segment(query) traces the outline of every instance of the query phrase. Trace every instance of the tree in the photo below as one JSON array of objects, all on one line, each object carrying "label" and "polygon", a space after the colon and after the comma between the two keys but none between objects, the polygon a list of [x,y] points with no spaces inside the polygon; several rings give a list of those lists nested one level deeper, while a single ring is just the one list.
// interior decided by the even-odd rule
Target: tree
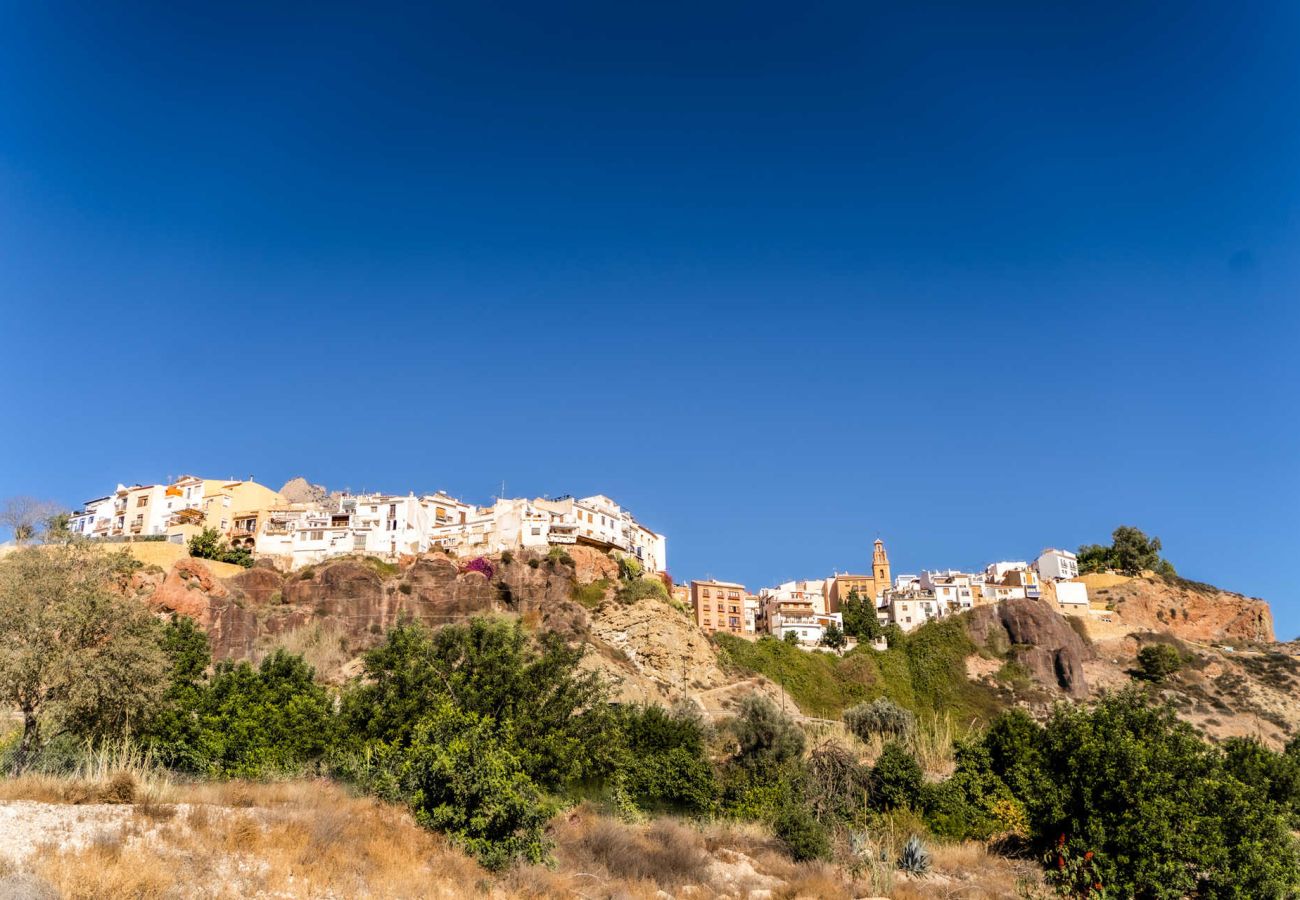
[{"label": "tree", "polygon": [[6,499],[0,506],[0,527],[9,529],[15,542],[20,545],[33,541],[49,531],[52,525],[57,527],[60,515],[64,516],[64,530],[66,531],[66,513],[58,502],[43,500],[29,496],[14,496]]},{"label": "tree", "polygon": [[753,770],[769,772],[802,755],[805,745],[805,736],[796,722],[785,714],[769,699],[759,694],[750,694],[742,699],[738,715],[731,725],[740,748],[736,759],[744,766]]},{"label": "tree", "polygon": [[1096,573],[1113,570],[1135,578],[1147,569],[1163,575],[1175,575],[1175,568],[1167,561],[1160,557],[1161,543],[1157,537],[1148,538],[1142,530],[1132,526],[1119,526],[1112,533],[1111,547],[1095,544],[1081,546],[1077,554],[1078,566],[1081,574]]},{"label": "tree", "polygon": [[717,788],[713,772],[706,753],[705,726],[697,711],[690,708],[678,708],[671,711],[652,705],[620,708],[617,716],[623,751],[618,764],[616,776],[630,799],[643,809],[678,809],[693,812],[706,812],[712,806]]},{"label": "tree", "polygon": [[1176,647],[1161,642],[1142,647],[1137,656],[1138,666],[1137,676],[1154,683],[1161,683],[1170,675],[1181,669],[1184,664],[1183,656]]},{"label": "tree", "polygon": [[11,770],[21,771],[45,739],[64,732],[90,738],[126,735],[139,728],[156,705],[166,686],[167,661],[159,644],[160,625],[139,602],[126,598],[115,588],[117,579],[131,567],[125,553],[106,554],[85,543],[23,549],[0,562],[0,700],[18,708],[24,726]]},{"label": "tree", "polygon": [[[1296,846],[1283,811],[1234,777],[1218,752],[1205,743],[1190,725],[1178,720],[1172,707],[1153,704],[1145,691],[1131,689],[1103,698],[1093,709],[1059,704],[1047,726],[1035,734],[1020,726],[1003,731],[996,742],[1011,753],[989,753],[995,771],[1026,806],[1032,841],[1043,854],[1063,843],[1079,854],[1090,853],[1107,894],[1171,900],[1184,897],[1284,897],[1300,883]],[[1022,769],[1020,776],[1001,767],[1010,758]],[[1038,774],[1023,778],[1026,766],[1038,768]]]},{"label": "tree", "polygon": [[1158,537],[1148,538],[1140,529],[1130,526],[1119,526],[1112,534],[1112,555],[1114,568],[1123,575],[1136,576],[1149,569],[1158,570],[1162,561],[1160,555],[1161,543]]},{"label": "tree", "polygon": [[543,831],[555,808],[530,780],[508,744],[501,741],[498,723],[455,706],[445,697],[428,710],[413,730],[409,745],[401,751],[395,779],[400,793],[412,807],[419,824],[446,834],[489,869],[499,870],[518,860],[541,864],[549,847]]},{"label": "tree", "polygon": [[793,630],[786,630],[781,639],[787,644],[794,646],[799,644],[799,635],[797,631]]},{"label": "tree", "polygon": [[190,537],[187,548],[192,557],[251,567],[253,563],[252,551],[244,547],[231,547],[216,529],[204,528],[200,533]]},{"label": "tree", "polygon": [[176,684],[146,739],[170,765],[215,777],[261,777],[278,774],[295,774],[330,747],[334,724],[330,697],[322,686],[315,683],[313,669],[300,657],[279,649],[255,668],[247,662],[219,662],[210,679],[203,679],[200,643],[188,625],[178,624],[166,636]]},{"label": "tree", "polygon": [[618,750],[605,686],[598,674],[578,668],[585,648],[567,646],[559,636],[548,632],[533,641],[520,624],[478,617],[466,625],[451,626],[432,632],[418,624],[392,628],[385,642],[365,655],[365,681],[353,687],[344,698],[343,717],[346,730],[360,743],[379,741],[406,747],[423,713],[445,697],[462,710],[484,716],[496,723],[529,777],[545,788],[558,788],[569,782],[608,773]]},{"label": "tree", "polygon": [[831,622],[825,630],[824,634],[821,640],[821,644],[837,651],[842,650],[847,644],[847,639],[843,630],[836,623]]},{"label": "tree", "polygon": [[879,622],[873,599],[863,597],[855,588],[850,590],[841,607],[845,633],[862,641],[874,641],[882,635],[882,628]]},{"label": "tree", "polygon": [[923,772],[915,759],[900,742],[892,740],[886,742],[871,772],[870,792],[873,802],[887,810],[903,807],[914,808],[919,807],[924,783]]}]

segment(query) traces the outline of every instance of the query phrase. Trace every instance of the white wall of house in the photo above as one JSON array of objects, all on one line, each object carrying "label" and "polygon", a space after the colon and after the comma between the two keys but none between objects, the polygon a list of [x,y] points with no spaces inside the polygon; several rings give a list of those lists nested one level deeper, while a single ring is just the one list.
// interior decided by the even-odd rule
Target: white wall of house
[{"label": "white wall of house", "polygon": [[1035,564],[1035,569],[1041,579],[1055,581],[1070,580],[1078,577],[1077,555],[1070,551],[1055,549],[1047,549],[1039,556]]},{"label": "white wall of house", "polygon": [[1056,595],[1058,604],[1063,610],[1076,611],[1086,611],[1089,607],[1089,601],[1086,584],[1076,581],[1071,582],[1061,581],[1055,584]]}]

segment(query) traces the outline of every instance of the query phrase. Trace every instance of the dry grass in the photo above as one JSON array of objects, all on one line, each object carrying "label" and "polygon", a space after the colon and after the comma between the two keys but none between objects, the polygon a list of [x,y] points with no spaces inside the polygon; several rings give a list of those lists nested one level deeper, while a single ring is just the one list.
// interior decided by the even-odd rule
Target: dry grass
[{"label": "dry grass", "polygon": [[563,868],[596,874],[605,881],[620,881],[661,890],[705,880],[709,861],[704,838],[700,831],[673,819],[659,819],[644,827],[625,824],[613,819],[594,814],[590,809],[583,808],[567,816],[555,830],[556,854]]},{"label": "dry grass", "polygon": [[259,647],[254,659],[255,663],[281,648],[292,654],[302,656],[320,678],[332,682],[342,681],[344,667],[355,656],[350,651],[345,630],[333,623],[324,623],[318,620],[287,631]]},{"label": "dry grass", "polygon": [[26,863],[27,873],[51,887],[58,896],[83,900],[125,897],[148,898],[194,897],[233,898],[263,894],[289,898],[306,897],[458,897],[479,893],[490,881],[478,864],[437,836],[417,827],[405,811],[369,798],[355,797],[330,782],[260,785],[245,784],[173,786],[169,804],[152,798],[136,806],[135,815],[124,824],[94,835],[83,847],[43,848]]}]

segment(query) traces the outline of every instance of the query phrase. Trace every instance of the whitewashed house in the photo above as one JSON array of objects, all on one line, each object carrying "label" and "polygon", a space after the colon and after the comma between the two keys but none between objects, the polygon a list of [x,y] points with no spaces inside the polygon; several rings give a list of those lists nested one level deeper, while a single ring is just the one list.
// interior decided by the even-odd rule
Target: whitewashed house
[{"label": "whitewashed house", "polygon": [[1068,581],[1077,578],[1079,573],[1076,553],[1066,550],[1049,548],[1044,550],[1035,562],[1034,567],[1042,581]]}]

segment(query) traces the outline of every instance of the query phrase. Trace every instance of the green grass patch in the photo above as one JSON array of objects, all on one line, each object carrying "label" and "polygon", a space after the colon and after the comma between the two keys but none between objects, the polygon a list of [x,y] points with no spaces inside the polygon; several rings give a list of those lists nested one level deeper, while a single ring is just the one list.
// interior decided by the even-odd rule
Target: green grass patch
[{"label": "green grass patch", "polygon": [[988,722],[1001,708],[994,690],[967,680],[964,659],[977,651],[960,618],[930,622],[898,640],[885,652],[862,645],[840,658],[832,654],[806,651],[769,637],[752,642],[722,633],[713,636],[725,660],[741,671],[763,675],[782,685],[805,714],[836,719],[846,707],[883,696],[918,714],[949,713],[957,723]]},{"label": "green grass patch", "polygon": [[574,584],[572,591],[573,599],[581,605],[589,609],[595,609],[602,603],[611,584],[610,580],[602,578],[585,585]]}]

